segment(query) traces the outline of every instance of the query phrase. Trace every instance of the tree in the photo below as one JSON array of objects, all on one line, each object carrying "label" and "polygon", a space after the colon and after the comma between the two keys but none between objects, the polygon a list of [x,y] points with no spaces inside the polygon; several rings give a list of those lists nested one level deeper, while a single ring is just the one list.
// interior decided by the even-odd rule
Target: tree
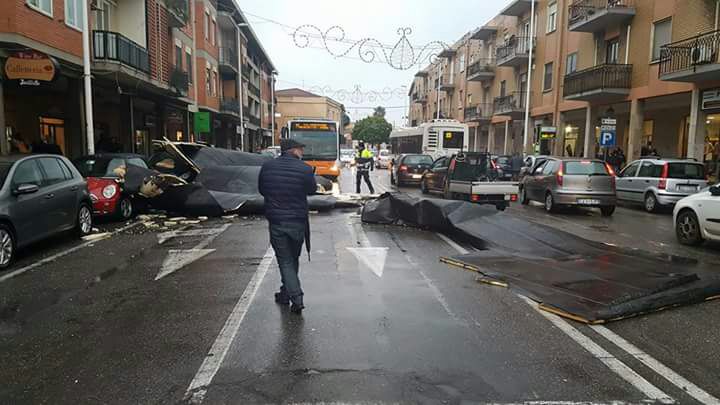
[{"label": "tree", "polygon": [[392,125],[386,121],[384,117],[374,115],[362,119],[356,122],[352,134],[353,140],[359,140],[369,144],[373,144],[375,145],[388,142],[390,133],[392,132]]},{"label": "tree", "polygon": [[384,118],[386,115],[386,110],[384,107],[380,106],[379,106],[375,108],[373,114],[374,117],[379,117]]}]

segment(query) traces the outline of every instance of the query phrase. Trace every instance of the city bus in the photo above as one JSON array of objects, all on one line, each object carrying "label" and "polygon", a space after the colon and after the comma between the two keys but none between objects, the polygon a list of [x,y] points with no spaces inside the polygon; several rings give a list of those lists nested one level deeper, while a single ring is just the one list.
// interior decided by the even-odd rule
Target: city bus
[{"label": "city bus", "polygon": [[393,154],[427,154],[437,158],[443,156],[449,156],[464,151],[468,151],[469,146],[468,125],[455,120],[441,119],[437,119],[427,123],[424,123],[417,127],[405,128],[400,128],[392,131],[390,138],[391,149]]},{"label": "city bus", "polygon": [[314,167],[317,175],[325,177],[334,181],[337,180],[341,173],[340,156],[340,142],[339,127],[338,123],[330,120],[318,119],[295,119],[288,122],[286,131],[284,131],[289,139],[293,139],[305,145],[303,160],[308,164]]}]

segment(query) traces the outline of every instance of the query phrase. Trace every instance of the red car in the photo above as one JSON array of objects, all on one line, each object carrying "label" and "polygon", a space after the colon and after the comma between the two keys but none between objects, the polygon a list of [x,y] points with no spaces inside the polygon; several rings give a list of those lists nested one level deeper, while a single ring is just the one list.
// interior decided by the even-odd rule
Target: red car
[{"label": "red car", "polygon": [[123,220],[131,219],[135,213],[135,209],[132,197],[124,193],[122,183],[118,181],[118,175],[116,169],[130,165],[148,168],[142,155],[115,153],[111,154],[99,154],[82,157],[73,161],[79,172],[86,178],[91,199],[93,203],[93,215],[102,216],[110,215]]}]

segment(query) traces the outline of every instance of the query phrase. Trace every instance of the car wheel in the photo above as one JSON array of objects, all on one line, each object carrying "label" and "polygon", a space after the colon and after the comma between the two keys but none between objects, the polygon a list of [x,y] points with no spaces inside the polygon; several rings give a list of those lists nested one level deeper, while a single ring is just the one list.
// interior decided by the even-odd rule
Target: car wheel
[{"label": "car wheel", "polygon": [[545,200],[545,204],[544,204],[546,212],[555,212],[556,208],[552,194],[553,193],[548,192],[546,195]]},{"label": "car wheel", "polygon": [[601,215],[605,217],[609,217],[612,216],[615,211],[616,207],[614,205],[612,206],[604,206],[600,208],[601,212]]},{"label": "car wheel", "polygon": [[390,179],[391,186],[392,185],[396,185],[396,181],[394,176],[391,172]]},{"label": "car wheel", "polygon": [[650,192],[646,194],[644,201],[644,208],[647,212],[652,213],[656,212],[658,210],[659,206],[656,196],[651,192]]},{"label": "car wheel", "polygon": [[116,216],[122,220],[129,220],[134,216],[135,212],[132,200],[128,196],[122,197],[118,204]]},{"label": "car wheel", "polygon": [[92,211],[90,207],[87,203],[82,203],[78,211],[76,229],[76,233],[81,237],[88,235],[92,232]]},{"label": "car wheel", "polygon": [[429,194],[429,192],[426,181],[424,178],[421,182],[420,186],[422,194]]},{"label": "car wheel", "polygon": [[527,196],[526,191],[524,187],[523,186],[520,190],[520,203],[523,205],[528,205],[530,201]]},{"label": "car wheel", "polygon": [[695,213],[690,210],[681,211],[678,215],[675,226],[676,230],[676,235],[679,242],[684,245],[696,246],[701,244],[703,240],[698,219]]},{"label": "car wheel", "polygon": [[12,231],[8,226],[4,224],[0,224],[0,269],[5,269],[9,267],[12,263],[15,257],[15,253],[16,247],[15,237]]}]

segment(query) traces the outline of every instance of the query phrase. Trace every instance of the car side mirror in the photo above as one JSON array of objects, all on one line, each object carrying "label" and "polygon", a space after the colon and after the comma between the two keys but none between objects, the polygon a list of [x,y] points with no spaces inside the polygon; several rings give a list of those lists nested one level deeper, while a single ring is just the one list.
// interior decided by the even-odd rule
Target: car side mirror
[{"label": "car side mirror", "polygon": [[715,185],[717,186],[711,186],[709,190],[712,196],[720,196],[720,186]]},{"label": "car side mirror", "polygon": [[36,192],[39,191],[39,187],[37,185],[33,184],[20,184],[13,192],[14,195],[16,195],[31,194]]}]

